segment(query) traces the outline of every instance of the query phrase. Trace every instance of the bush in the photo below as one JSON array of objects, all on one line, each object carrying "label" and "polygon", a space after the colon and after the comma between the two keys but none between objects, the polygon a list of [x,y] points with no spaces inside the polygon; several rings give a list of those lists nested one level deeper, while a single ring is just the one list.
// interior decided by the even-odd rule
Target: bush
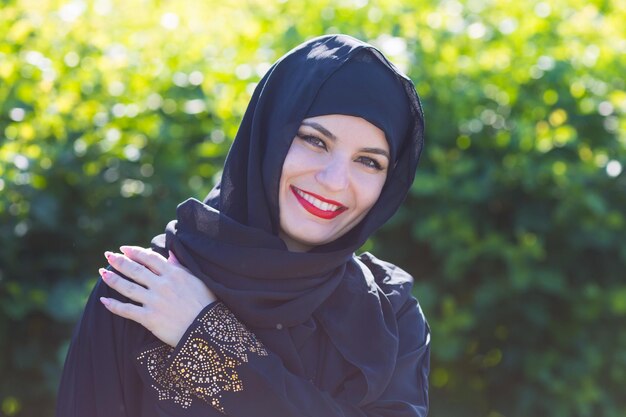
[{"label": "bush", "polygon": [[626,162],[626,44],[622,27],[626,14],[616,3],[557,0],[547,3],[382,1],[375,5],[360,1],[267,3],[251,0],[242,8],[218,2],[38,2],[37,8],[5,0],[0,16],[0,202],[0,416],[50,416],[69,337],[103,261],[100,253],[123,244],[146,244],[173,217],[176,204],[190,196],[202,198],[213,185],[255,83],[273,60],[308,37],[340,31],[375,43],[412,77],[423,100],[427,121],[427,144],[412,192],[400,213],[370,243],[375,254],[401,265],[416,276],[415,290],[434,330],[431,384],[432,416],[623,416],[626,408],[622,393],[626,377],[626,335],[620,331],[626,323],[625,243],[626,177],[621,168]]}]

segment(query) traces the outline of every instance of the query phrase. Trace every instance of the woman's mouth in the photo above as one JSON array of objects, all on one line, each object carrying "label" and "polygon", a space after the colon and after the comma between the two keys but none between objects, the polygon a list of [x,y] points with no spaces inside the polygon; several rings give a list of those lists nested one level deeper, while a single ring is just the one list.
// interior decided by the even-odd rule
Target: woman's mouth
[{"label": "woman's mouth", "polygon": [[289,187],[302,207],[310,213],[318,217],[325,219],[333,219],[348,209],[347,207],[336,201],[326,199],[318,195],[304,191],[292,185]]}]

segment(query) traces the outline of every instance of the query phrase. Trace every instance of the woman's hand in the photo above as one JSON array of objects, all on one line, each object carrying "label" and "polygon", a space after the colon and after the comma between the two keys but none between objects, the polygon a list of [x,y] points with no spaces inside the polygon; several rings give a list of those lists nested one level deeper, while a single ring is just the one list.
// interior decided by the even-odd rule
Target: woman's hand
[{"label": "woman's hand", "polygon": [[111,271],[101,268],[99,271],[105,283],[114,290],[134,301],[141,304],[141,307],[131,303],[123,303],[115,299],[102,297],[100,299],[107,309],[113,313],[141,324],[158,338],[169,345],[175,347],[187,329],[204,307],[217,299],[207,286],[179,263],[171,251],[169,260],[154,251],[134,246],[121,246],[122,254],[105,252],[105,256],[110,265],[136,282],[128,280]]}]

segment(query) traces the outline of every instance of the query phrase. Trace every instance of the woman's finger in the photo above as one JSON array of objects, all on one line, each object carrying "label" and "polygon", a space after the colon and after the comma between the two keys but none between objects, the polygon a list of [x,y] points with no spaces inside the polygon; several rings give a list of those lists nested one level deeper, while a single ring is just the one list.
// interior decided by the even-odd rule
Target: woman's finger
[{"label": "woman's finger", "polygon": [[122,253],[132,260],[148,268],[156,274],[161,275],[168,266],[167,259],[156,252],[148,249],[137,246],[121,246],[120,249]]},{"label": "woman's finger", "polygon": [[168,262],[177,266],[182,266],[176,257],[174,253],[170,250],[169,252],[169,256],[167,260]]},{"label": "woman's finger", "polygon": [[144,311],[141,307],[128,303],[123,303],[117,300],[111,298],[101,297],[100,296],[100,300],[105,307],[110,311],[118,316],[132,320],[140,324],[144,325],[144,318],[145,316]]},{"label": "woman's finger", "polygon": [[148,296],[148,291],[143,287],[120,276],[112,271],[107,270],[100,267],[99,272],[104,282],[112,289],[132,300],[140,303],[144,305]]},{"label": "woman's finger", "polygon": [[169,256],[167,260],[167,262],[179,268],[180,268],[189,273],[191,273],[188,268],[187,268],[181,264],[175,255],[172,251],[169,251]]},{"label": "woman's finger", "polygon": [[144,286],[150,288],[156,278],[155,273],[141,264],[136,262],[124,255],[110,252],[105,252],[105,256],[110,265],[114,267],[116,270]]}]

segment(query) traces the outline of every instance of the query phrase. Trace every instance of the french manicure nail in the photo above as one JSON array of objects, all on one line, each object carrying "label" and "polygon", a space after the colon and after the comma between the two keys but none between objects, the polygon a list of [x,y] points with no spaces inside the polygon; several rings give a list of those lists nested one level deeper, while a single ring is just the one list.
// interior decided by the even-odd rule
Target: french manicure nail
[{"label": "french manicure nail", "polygon": [[108,251],[107,250],[104,254],[107,260],[110,260],[113,254],[112,252]]},{"label": "french manicure nail", "polygon": [[106,278],[105,277],[108,271],[104,268],[100,268],[99,270],[99,274],[100,274],[102,278]]},{"label": "french manicure nail", "polygon": [[104,297],[100,297],[100,301],[106,306],[109,306],[110,305],[110,301],[106,298]]}]

